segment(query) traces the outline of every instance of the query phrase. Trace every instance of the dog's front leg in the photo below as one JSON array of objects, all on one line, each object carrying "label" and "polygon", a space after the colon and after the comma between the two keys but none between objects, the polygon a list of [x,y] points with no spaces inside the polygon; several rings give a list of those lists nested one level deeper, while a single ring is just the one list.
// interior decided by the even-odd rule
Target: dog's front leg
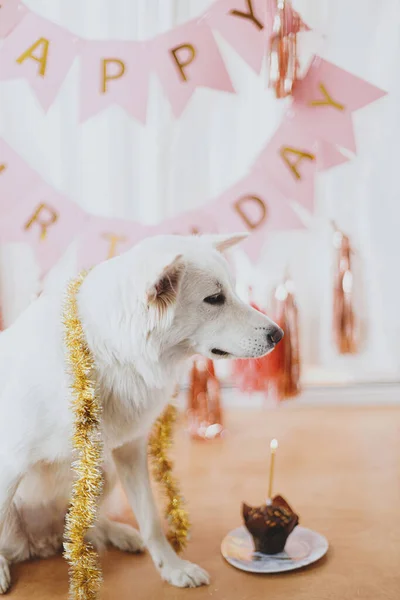
[{"label": "dog's front leg", "polygon": [[147,451],[147,439],[141,439],[116,449],[113,454],[118,473],[132,508],[136,516],[142,536],[156,566],[160,572],[163,579],[178,587],[195,587],[209,583],[209,576],[205,571],[196,565],[181,559],[177,556],[165,537],[152,492],[148,470]]}]

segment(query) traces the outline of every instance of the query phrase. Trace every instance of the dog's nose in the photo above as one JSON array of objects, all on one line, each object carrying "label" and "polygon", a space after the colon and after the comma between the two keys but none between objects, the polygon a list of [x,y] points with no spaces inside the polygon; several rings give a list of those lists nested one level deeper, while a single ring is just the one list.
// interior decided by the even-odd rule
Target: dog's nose
[{"label": "dog's nose", "polygon": [[284,335],[284,333],[282,329],[278,327],[275,328],[270,330],[269,330],[267,334],[267,338],[269,342],[273,345],[275,345],[279,343],[282,339]]}]

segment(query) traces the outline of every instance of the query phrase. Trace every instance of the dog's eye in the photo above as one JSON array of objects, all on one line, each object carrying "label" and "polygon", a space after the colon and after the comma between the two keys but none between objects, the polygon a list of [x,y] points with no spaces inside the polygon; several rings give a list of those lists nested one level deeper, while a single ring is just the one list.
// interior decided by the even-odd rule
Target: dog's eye
[{"label": "dog's eye", "polygon": [[225,301],[225,297],[222,293],[218,293],[205,298],[204,301],[205,302],[212,305],[223,305]]}]

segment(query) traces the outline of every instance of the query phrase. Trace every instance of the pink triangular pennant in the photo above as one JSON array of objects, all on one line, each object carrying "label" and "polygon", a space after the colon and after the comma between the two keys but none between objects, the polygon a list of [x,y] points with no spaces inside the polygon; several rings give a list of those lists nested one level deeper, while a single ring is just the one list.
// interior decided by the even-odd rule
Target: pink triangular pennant
[{"label": "pink triangular pennant", "polygon": [[319,57],[315,57],[303,79],[296,82],[294,93],[294,105],[307,108],[314,113],[322,111],[330,115],[336,112],[346,114],[361,108],[385,96],[387,92],[339,67]]},{"label": "pink triangular pennant", "polygon": [[146,118],[149,72],[147,44],[138,42],[90,41],[82,44],[81,57],[81,117],[83,121],[111,105],[120,105],[131,115],[144,123]]},{"label": "pink triangular pennant", "polygon": [[257,259],[269,230],[281,230],[304,229],[305,225],[293,210],[280,192],[272,183],[266,175],[260,172],[252,171],[249,175],[234,185],[205,207],[205,213],[212,215],[219,232],[224,233],[246,231],[251,233],[250,237],[240,245],[251,259]]},{"label": "pink triangular pennant", "polygon": [[72,64],[77,52],[77,39],[63,28],[56,25],[50,21],[30,12],[9,35],[4,41],[0,54],[0,79],[5,80],[22,78],[27,80],[36,94],[44,110],[48,109],[54,100]]},{"label": "pink triangular pennant", "polygon": [[319,57],[315,57],[304,78],[295,83],[291,112],[295,115],[295,119],[308,129],[318,138],[347,149],[354,153],[356,152],[356,146],[352,116],[352,112],[384,96],[386,92],[356,76]]},{"label": "pink triangular pennant", "polygon": [[308,210],[312,211],[314,207],[314,183],[317,165],[317,142],[314,131],[302,126],[301,120],[286,117],[255,162],[254,168],[264,174],[269,179],[285,198],[297,201]]},{"label": "pink triangular pennant", "polygon": [[26,192],[13,206],[10,212],[1,220],[0,237],[3,242],[19,241],[29,243],[34,249],[43,275],[55,264],[74,237],[78,235],[86,219],[86,213],[76,204],[47,184],[43,184],[30,192]]},{"label": "pink triangular pennant", "polygon": [[253,70],[259,73],[261,69],[263,58],[266,54],[267,34],[266,24],[267,18],[267,8],[265,0],[219,0],[212,5],[206,16],[211,28],[219,31],[228,42],[242,57]]},{"label": "pink triangular pennant", "polygon": [[147,235],[150,228],[142,225],[133,221],[123,219],[99,217],[91,215],[87,221],[80,237],[78,255],[78,264],[80,269],[88,269],[101,262],[118,255],[128,250]]},{"label": "pink triangular pennant", "polygon": [[197,87],[206,87],[217,90],[232,92],[234,91],[228,72],[210,28],[205,19],[197,21],[191,21],[155,38],[149,46],[152,65],[161,81],[175,116],[180,116]]}]

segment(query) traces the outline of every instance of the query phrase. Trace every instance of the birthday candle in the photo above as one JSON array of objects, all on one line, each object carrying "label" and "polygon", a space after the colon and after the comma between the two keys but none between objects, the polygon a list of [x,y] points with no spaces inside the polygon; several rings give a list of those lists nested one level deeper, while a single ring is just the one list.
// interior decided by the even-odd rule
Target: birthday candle
[{"label": "birthday candle", "polygon": [[276,451],[278,447],[278,442],[276,439],[272,439],[270,445],[270,461],[269,478],[268,495],[268,499],[272,501],[272,496],[273,482],[275,462],[275,457]]}]

